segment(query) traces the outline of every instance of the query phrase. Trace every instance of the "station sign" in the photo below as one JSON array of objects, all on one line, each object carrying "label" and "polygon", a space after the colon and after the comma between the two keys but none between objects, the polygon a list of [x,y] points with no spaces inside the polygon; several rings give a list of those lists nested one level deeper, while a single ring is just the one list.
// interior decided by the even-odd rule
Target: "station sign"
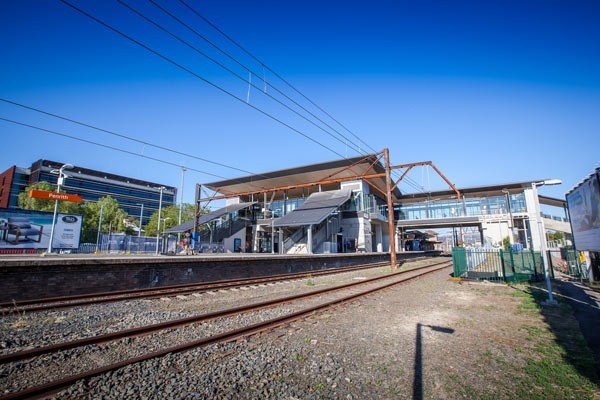
[{"label": "station sign", "polygon": [[63,193],[59,193],[47,191],[39,190],[30,190],[30,198],[35,198],[47,200],[67,201],[70,202],[81,203],[83,200],[81,196]]}]

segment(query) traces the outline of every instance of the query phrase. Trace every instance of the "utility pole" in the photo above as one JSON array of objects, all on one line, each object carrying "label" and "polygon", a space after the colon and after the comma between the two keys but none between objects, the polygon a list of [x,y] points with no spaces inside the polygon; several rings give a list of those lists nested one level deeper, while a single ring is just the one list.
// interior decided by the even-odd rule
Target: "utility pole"
[{"label": "utility pole", "polygon": [[143,215],[144,205],[143,203],[139,203],[137,204],[141,205],[140,218],[140,222],[138,234],[138,238],[141,237],[142,225]]},{"label": "utility pole", "polygon": [[389,153],[389,149],[385,147],[384,151],[386,183],[386,187],[388,214],[388,226],[390,241],[390,257],[391,269],[396,269],[396,255],[395,232],[394,214],[392,196],[392,192],[391,171]]},{"label": "utility pole", "polygon": [[[179,215],[178,220],[178,225],[181,225],[182,213],[183,206],[184,178],[186,168],[183,164],[181,167],[182,171],[181,176],[180,197]],[[180,233],[178,233],[178,243],[180,242],[181,238]]]},{"label": "utility pole", "polygon": [[166,188],[163,186],[159,187],[161,188],[156,188],[160,190],[159,204],[158,215],[158,223],[157,227],[156,244],[155,254],[158,255],[159,249],[159,244],[161,215],[163,192]]}]

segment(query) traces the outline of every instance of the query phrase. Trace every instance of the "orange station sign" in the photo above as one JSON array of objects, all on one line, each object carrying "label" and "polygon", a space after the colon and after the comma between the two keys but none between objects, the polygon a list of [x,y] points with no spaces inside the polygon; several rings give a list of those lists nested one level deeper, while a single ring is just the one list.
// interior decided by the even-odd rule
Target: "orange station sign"
[{"label": "orange station sign", "polygon": [[83,199],[81,196],[63,193],[59,193],[39,190],[30,190],[30,197],[47,200],[70,201],[69,202],[81,203]]}]

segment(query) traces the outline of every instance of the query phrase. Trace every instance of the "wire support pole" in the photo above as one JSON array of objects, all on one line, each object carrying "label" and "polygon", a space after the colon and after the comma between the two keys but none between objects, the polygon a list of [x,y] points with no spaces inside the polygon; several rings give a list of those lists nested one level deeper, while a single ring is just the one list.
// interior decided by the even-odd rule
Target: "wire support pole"
[{"label": "wire support pole", "polygon": [[393,207],[392,194],[392,188],[391,171],[389,153],[389,148],[384,148],[385,167],[386,187],[388,214],[388,226],[390,241],[390,261],[392,270],[396,269],[396,253],[394,213]]}]

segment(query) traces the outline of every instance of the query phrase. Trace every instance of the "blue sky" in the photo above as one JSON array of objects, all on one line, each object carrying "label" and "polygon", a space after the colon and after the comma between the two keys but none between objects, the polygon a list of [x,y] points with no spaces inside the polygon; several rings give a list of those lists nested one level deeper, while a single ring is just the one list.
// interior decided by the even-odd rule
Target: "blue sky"
[{"label": "blue sky", "polygon": [[[543,188],[540,193],[560,198],[597,166],[600,113],[600,1],[492,1],[414,2],[392,1],[186,1],[377,151],[389,147],[393,164],[431,160],[459,187],[548,178],[563,179],[563,186]],[[2,2],[0,14],[0,97],[203,158],[257,173],[340,158],[335,154],[246,105],[248,85],[162,32],[115,1],[68,0],[77,6],[244,100],[239,101],[120,36],[56,0],[9,0]],[[15,165],[26,167],[39,157],[176,186],[180,184],[179,168],[0,121],[0,170]],[[154,0],[235,57],[245,68],[230,60],[146,1],[122,0],[247,79],[248,67],[353,141],[357,140],[176,1]],[[0,102],[0,118],[15,120],[229,178],[243,173],[90,130]],[[356,152],[269,99],[259,88],[250,90],[250,103],[344,156],[356,156]],[[185,177],[184,201],[193,202],[193,183],[211,182],[220,178],[190,170]],[[416,169],[410,176],[417,185],[432,190],[446,187],[432,172]],[[265,82],[255,76],[251,81],[261,89]],[[412,186],[402,185],[403,192],[416,191]],[[266,93],[281,99],[273,88]]]}]

